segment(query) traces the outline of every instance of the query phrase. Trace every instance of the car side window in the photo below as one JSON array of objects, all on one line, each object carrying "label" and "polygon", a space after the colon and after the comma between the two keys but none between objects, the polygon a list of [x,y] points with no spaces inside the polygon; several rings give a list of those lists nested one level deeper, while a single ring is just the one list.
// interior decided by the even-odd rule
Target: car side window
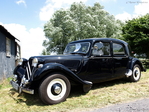
[{"label": "car side window", "polygon": [[119,55],[117,56],[122,55],[124,56],[125,54],[125,50],[123,45],[115,43],[113,43],[113,55]]},{"label": "car side window", "polygon": [[101,42],[98,42],[93,45],[92,55],[95,56],[110,56],[110,43],[104,42],[105,43]]}]

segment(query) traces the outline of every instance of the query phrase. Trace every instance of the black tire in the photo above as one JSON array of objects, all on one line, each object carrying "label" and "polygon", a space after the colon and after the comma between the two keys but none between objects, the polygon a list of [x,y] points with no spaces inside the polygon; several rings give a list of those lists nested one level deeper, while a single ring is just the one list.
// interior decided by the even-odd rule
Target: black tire
[{"label": "black tire", "polygon": [[129,78],[131,82],[135,82],[139,81],[141,77],[141,72],[140,67],[137,63],[133,68],[133,70],[132,74]]},{"label": "black tire", "polygon": [[69,95],[71,87],[70,84],[69,80],[63,75],[61,74],[55,74],[51,75],[44,79],[43,81],[39,87],[39,96],[40,98],[43,102],[44,103],[48,105],[51,104],[55,104],[65,101],[66,99]]}]

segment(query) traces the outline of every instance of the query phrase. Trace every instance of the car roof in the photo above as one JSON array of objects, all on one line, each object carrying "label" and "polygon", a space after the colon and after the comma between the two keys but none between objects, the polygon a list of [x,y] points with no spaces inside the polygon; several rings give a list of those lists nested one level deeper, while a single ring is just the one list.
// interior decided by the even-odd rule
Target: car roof
[{"label": "car roof", "polygon": [[128,43],[124,41],[119,39],[111,38],[90,38],[88,39],[84,39],[71,42],[70,43],[83,42],[90,42],[101,41],[108,42],[112,41],[113,42],[126,44]]}]

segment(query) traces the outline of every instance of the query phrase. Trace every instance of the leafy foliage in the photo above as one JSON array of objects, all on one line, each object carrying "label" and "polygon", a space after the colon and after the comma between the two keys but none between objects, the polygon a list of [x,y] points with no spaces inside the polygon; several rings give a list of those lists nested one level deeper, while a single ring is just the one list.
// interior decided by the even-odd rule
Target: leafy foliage
[{"label": "leafy foliage", "polygon": [[149,49],[149,43],[148,45],[149,41],[149,14],[146,15],[139,18],[134,19],[127,21],[125,26],[123,26],[123,30],[122,28],[124,40],[128,42],[130,45],[133,51],[138,54],[146,54],[149,59],[149,52],[148,47]]},{"label": "leafy foliage", "polygon": [[48,51],[45,49],[43,49],[41,54],[44,55],[50,55],[50,52],[46,52]]},{"label": "leafy foliage", "polygon": [[45,46],[47,50],[47,51],[52,52],[60,53],[61,54],[65,47],[67,43],[68,43],[71,41],[88,38],[94,38],[99,37],[97,38],[103,37],[120,38],[121,31],[121,27],[122,23],[114,18],[114,17],[104,10],[103,9],[103,5],[102,7],[99,3],[95,3],[93,7],[89,6],[84,6],[86,5],[81,2],[79,3],[73,3],[70,7],[69,9],[61,9],[56,11],[53,16],[44,26],[44,31],[46,36],[48,40],[46,40],[43,42],[43,46]]}]

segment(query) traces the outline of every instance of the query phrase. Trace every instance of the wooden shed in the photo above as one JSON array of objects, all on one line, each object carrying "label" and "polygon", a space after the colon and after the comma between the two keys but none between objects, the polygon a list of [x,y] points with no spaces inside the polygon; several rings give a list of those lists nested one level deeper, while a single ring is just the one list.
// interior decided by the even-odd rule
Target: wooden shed
[{"label": "wooden shed", "polygon": [[0,26],[0,81],[12,75],[13,73],[13,71],[16,65],[16,60],[20,58],[20,45],[17,43],[20,41],[11,34],[1,25]]}]

